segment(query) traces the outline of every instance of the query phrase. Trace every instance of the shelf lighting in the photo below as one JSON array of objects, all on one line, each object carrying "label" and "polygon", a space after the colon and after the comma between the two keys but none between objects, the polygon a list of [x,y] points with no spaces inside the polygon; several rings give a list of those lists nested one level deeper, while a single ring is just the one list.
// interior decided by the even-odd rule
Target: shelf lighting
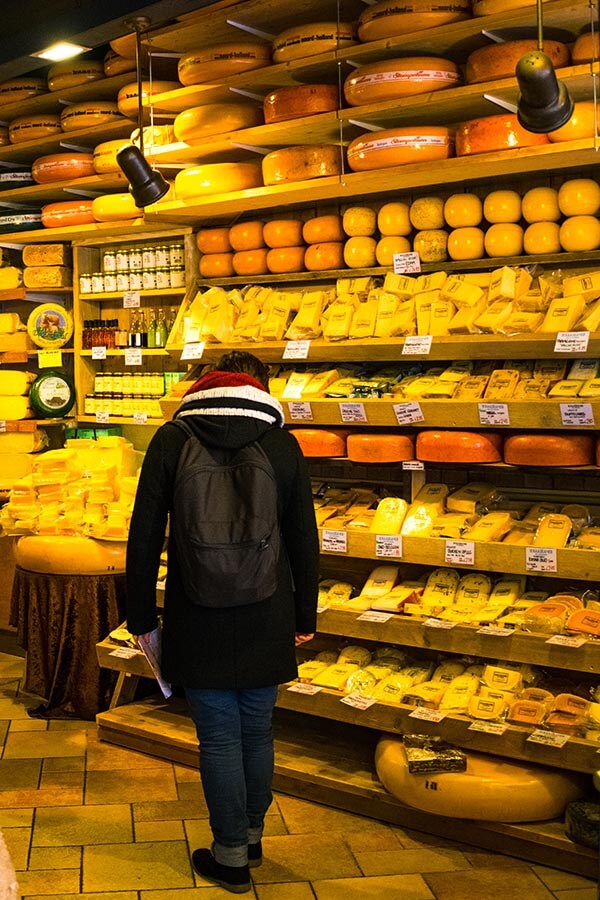
[{"label": "shelf lighting", "polygon": [[61,41],[56,43],[41,51],[31,54],[31,56],[57,62],[74,57],[90,50],[91,48],[65,41]]}]

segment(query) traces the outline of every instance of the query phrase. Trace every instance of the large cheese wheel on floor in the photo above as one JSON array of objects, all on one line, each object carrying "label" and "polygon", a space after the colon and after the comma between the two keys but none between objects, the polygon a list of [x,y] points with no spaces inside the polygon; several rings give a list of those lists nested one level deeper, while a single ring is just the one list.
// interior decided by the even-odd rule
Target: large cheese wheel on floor
[{"label": "large cheese wheel on floor", "polygon": [[47,83],[45,78],[33,76],[25,76],[0,83],[0,106],[20,102],[41,94],[48,93]]},{"label": "large cheese wheel on floor", "polygon": [[416,444],[416,458],[423,461],[454,463],[490,463],[502,461],[502,447],[503,439],[500,434],[485,432],[481,433],[449,430],[433,430],[418,433]]},{"label": "large cheese wheel on floor", "polygon": [[353,23],[332,21],[307,24],[300,24],[288,29],[276,36],[273,42],[273,63],[281,63],[322,53],[341,49],[351,46],[356,43],[355,29]]},{"label": "large cheese wheel on floor", "polygon": [[65,90],[83,84],[101,79],[105,77],[103,61],[93,60],[71,60],[58,62],[49,69],[47,79],[49,91]]},{"label": "large cheese wheel on floor", "polygon": [[261,186],[263,183],[260,163],[247,162],[243,163],[214,163],[191,167],[183,170],[176,175],[175,182],[175,190],[178,198],[182,200],[214,194],[234,192]]},{"label": "large cheese wheel on floor", "polygon": [[271,152],[263,157],[262,168],[264,184],[269,185],[307,180],[314,178],[340,175],[342,171],[342,162],[340,146],[335,145],[305,145],[283,148]]},{"label": "large cheese wheel on floor", "polygon": [[100,143],[93,149],[93,162],[95,174],[105,174],[121,171],[116,159],[118,151],[125,146],[129,146],[129,142],[125,138]]},{"label": "large cheese wheel on floor", "polygon": [[301,429],[291,429],[290,432],[297,440],[305,457],[346,457],[346,439],[349,431],[338,429],[321,429],[303,428]]},{"label": "large cheese wheel on floor", "polygon": [[414,439],[406,435],[353,433],[348,435],[347,442],[347,456],[351,461],[366,463],[395,463],[414,459]]},{"label": "large cheese wheel on floor", "polygon": [[178,76],[181,83],[186,86],[205,82],[249,71],[269,65],[271,61],[271,49],[269,45],[259,42],[249,42],[237,41],[214,45],[185,53],[180,59],[178,65]]},{"label": "large cheese wheel on floor", "polygon": [[46,113],[45,114],[17,117],[10,122],[8,128],[9,139],[11,143],[21,143],[48,137],[62,132],[60,117],[58,114]]},{"label": "large cheese wheel on floor", "polygon": [[92,202],[92,211],[94,219],[99,222],[105,222],[127,220],[137,218],[143,214],[143,210],[137,207],[131,193],[127,192],[122,193],[106,194],[95,198]]},{"label": "large cheese wheel on floor", "polygon": [[546,134],[536,134],[525,130],[519,123],[516,114],[507,112],[498,115],[475,119],[464,122],[458,125],[455,136],[457,156],[545,145],[549,142]]},{"label": "large cheese wheel on floor", "polygon": [[204,140],[205,138],[263,124],[263,117],[261,108],[256,104],[249,102],[243,103],[216,103],[192,108],[182,111],[174,120],[174,129],[176,140],[190,144]]},{"label": "large cheese wheel on floor", "polygon": [[[138,109],[138,86],[137,81],[120,88],[117,98],[117,102],[118,110],[122,115],[133,119],[137,119]],[[176,90],[180,87],[179,82],[153,79],[152,81],[142,81],[142,99],[144,104],[147,104],[152,96],[159,94]]]},{"label": "large cheese wheel on floor", "polygon": [[[478,83],[506,77],[514,77],[516,64],[524,54],[537,51],[537,41],[533,39],[523,40],[506,41],[479,48],[471,53],[467,59],[466,70],[466,83]],[[569,65],[570,57],[568,47],[563,43],[555,41],[544,40],[544,51],[551,59],[555,69]]]},{"label": "large cheese wheel on floor", "polygon": [[583,795],[587,782],[587,777],[557,769],[516,762],[497,757],[467,751],[467,768],[465,772],[454,772],[410,774],[404,748],[399,738],[385,735],[378,742],[375,755],[375,765],[378,777],[389,792],[402,802],[417,809],[449,817],[502,822],[528,822],[552,819],[561,816],[567,804]]},{"label": "large cheese wheel on floor", "polygon": [[574,466],[593,465],[595,461],[594,448],[594,439],[589,435],[545,434],[530,434],[512,435],[506,438],[504,445],[504,463],[521,466]]},{"label": "large cheese wheel on floor", "polygon": [[347,150],[348,164],[353,171],[363,171],[416,163],[430,162],[445,159],[452,155],[453,141],[449,127],[442,126],[428,126],[422,125],[380,130],[382,131],[365,134],[353,140]]},{"label": "large cheese wheel on floor", "polygon": [[358,24],[358,35],[362,42],[374,41],[393,36],[406,34],[429,28],[433,28],[469,18],[471,5],[470,0],[382,0],[366,9],[361,13]]},{"label": "large cheese wheel on floor", "polygon": [[42,209],[42,223],[45,228],[74,226],[94,223],[95,219],[92,210],[92,200],[75,200],[73,201],[61,201],[45,205]]},{"label": "large cheese wheel on floor", "polygon": [[58,540],[56,536],[34,535],[27,535],[18,539],[15,545],[14,553],[17,566],[28,571],[50,574],[71,575],[81,574],[92,575],[113,574],[125,571],[126,542],[109,541],[99,541],[83,536],[62,536]]},{"label": "large cheese wheel on floor", "polygon": [[63,131],[67,132],[85,128],[90,128],[100,125],[121,120],[122,118],[117,104],[112,101],[98,100],[75,104],[66,107],[61,114],[60,118]]},{"label": "large cheese wheel on floor", "polygon": [[308,85],[298,85],[280,88],[268,94],[264,101],[264,122],[270,124],[336,110],[340,107],[338,85],[319,84],[312,84]]},{"label": "large cheese wheel on floor", "polygon": [[93,176],[95,172],[92,153],[65,152],[40,157],[33,162],[32,169],[32,175],[35,182],[42,184]]},{"label": "large cheese wheel on floor", "polygon": [[548,133],[548,137],[551,143],[570,141],[574,141],[594,137],[596,130],[596,112],[594,100],[582,101],[574,103],[574,110],[572,115],[568,121],[560,128]]},{"label": "large cheese wheel on floor", "polygon": [[104,58],[103,64],[104,76],[111,77],[127,73],[131,71],[135,72],[135,59],[126,58],[116,53],[110,48]]},{"label": "large cheese wheel on floor", "polygon": [[346,78],[344,85],[344,97],[351,106],[358,106],[441,90],[459,85],[462,80],[458,66],[452,61],[435,57],[405,57],[407,58],[385,60],[365,65],[358,68]]}]

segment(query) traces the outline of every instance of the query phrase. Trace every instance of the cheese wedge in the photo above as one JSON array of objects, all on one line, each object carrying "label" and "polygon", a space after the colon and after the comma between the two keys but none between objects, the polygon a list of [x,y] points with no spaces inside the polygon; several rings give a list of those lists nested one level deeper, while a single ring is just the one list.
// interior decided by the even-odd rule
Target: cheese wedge
[{"label": "cheese wedge", "polygon": [[543,517],[540,521],[533,540],[533,546],[553,548],[562,548],[566,546],[572,531],[572,522],[569,517],[561,514],[553,513]]},{"label": "cheese wedge", "polygon": [[362,339],[374,336],[377,316],[378,306],[377,300],[373,299],[360,303],[354,312],[352,318],[349,333],[350,339]]},{"label": "cheese wedge", "polygon": [[566,627],[568,631],[592,635],[596,637],[600,636],[600,612],[588,609],[581,609],[572,612],[567,621]]},{"label": "cheese wedge", "polygon": [[392,535],[399,534],[406,515],[408,510],[408,504],[402,499],[394,497],[382,498],[378,505],[370,529],[371,533],[386,535]]},{"label": "cheese wedge", "polygon": [[409,507],[400,530],[401,536],[420,537],[427,537],[431,535],[437,514],[436,510],[433,506],[415,503]]},{"label": "cheese wedge", "polygon": [[485,297],[476,304],[470,307],[465,306],[459,308],[451,320],[448,327],[450,334],[461,334],[478,333],[480,330],[476,323],[487,307],[487,301]]},{"label": "cheese wedge", "polygon": [[485,333],[500,333],[503,325],[512,313],[513,309],[512,302],[504,300],[497,300],[487,306],[481,314],[475,319],[474,324],[479,330]]},{"label": "cheese wedge", "polygon": [[414,588],[403,585],[397,585],[387,594],[383,596],[371,599],[370,609],[394,612],[401,612],[404,606],[408,601],[416,599]]},{"label": "cheese wedge", "polygon": [[468,714],[473,718],[481,720],[493,721],[502,719],[507,707],[506,700],[499,698],[489,698],[476,695],[469,698],[468,710]]},{"label": "cheese wedge", "polygon": [[454,275],[448,276],[440,291],[440,299],[449,300],[457,307],[462,308],[472,308],[478,305],[486,294],[482,288],[467,282],[465,280]]},{"label": "cheese wedge", "polygon": [[404,696],[403,702],[412,706],[422,706],[426,708],[434,709],[438,708],[446,690],[446,685],[440,682],[432,680],[418,685],[414,685],[410,687]]},{"label": "cheese wedge", "polygon": [[402,703],[405,695],[412,686],[412,682],[410,677],[398,673],[394,673],[378,682],[376,686],[373,690],[372,696],[376,698],[378,702],[384,702],[398,705]]},{"label": "cheese wedge", "polygon": [[566,297],[581,295],[587,303],[600,297],[600,271],[564,278],[562,282],[562,294]]},{"label": "cheese wedge", "polygon": [[448,511],[457,512],[463,512],[469,514],[477,512],[478,508],[490,502],[496,494],[496,488],[492,485],[484,483],[471,482],[449,495],[446,502]]},{"label": "cheese wedge", "polygon": [[468,676],[461,676],[453,680],[447,688],[440,703],[440,709],[447,711],[463,712],[468,710],[471,698],[477,693],[478,687],[478,679]]},{"label": "cheese wedge", "polygon": [[460,661],[456,661],[446,660],[437,667],[434,671],[432,677],[432,682],[443,682],[448,684],[454,680],[455,678],[464,673],[466,666]]},{"label": "cheese wedge", "polygon": [[482,679],[484,684],[489,688],[512,692],[516,692],[522,690],[522,678],[520,672],[514,669],[490,664],[485,666]]},{"label": "cheese wedge", "polygon": [[443,336],[449,334],[449,326],[456,312],[456,305],[450,300],[441,298],[433,301],[430,306],[429,333],[433,336]]},{"label": "cheese wedge", "polygon": [[517,273],[516,269],[505,266],[492,272],[488,292],[488,300],[490,304],[500,301],[510,301],[514,300],[517,294]]},{"label": "cheese wedge", "polygon": [[533,376],[536,379],[547,379],[552,382],[556,382],[566,378],[567,362],[563,360],[537,360],[534,365]]},{"label": "cheese wedge", "polygon": [[585,306],[584,298],[580,295],[576,295],[565,298],[559,298],[552,300],[546,314],[543,322],[538,330],[542,333],[552,333],[561,331],[571,331],[576,323],[582,317]]}]

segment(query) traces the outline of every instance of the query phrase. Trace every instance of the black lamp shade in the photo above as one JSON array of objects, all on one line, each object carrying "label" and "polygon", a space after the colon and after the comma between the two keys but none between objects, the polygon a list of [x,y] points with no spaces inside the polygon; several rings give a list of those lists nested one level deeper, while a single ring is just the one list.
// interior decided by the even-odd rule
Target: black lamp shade
[{"label": "black lamp shade", "polygon": [[521,94],[518,103],[518,119],[523,128],[534,133],[547,133],[563,126],[573,115],[573,102],[564,84],[557,79],[551,59],[540,50],[523,55],[516,66],[516,76]]},{"label": "black lamp shade", "polygon": [[169,191],[169,185],[165,180],[162,175],[151,167],[139,149],[134,146],[126,146],[118,151],[116,158],[118,164],[130,183],[130,191],[135,201],[137,207],[143,208],[160,200]]}]

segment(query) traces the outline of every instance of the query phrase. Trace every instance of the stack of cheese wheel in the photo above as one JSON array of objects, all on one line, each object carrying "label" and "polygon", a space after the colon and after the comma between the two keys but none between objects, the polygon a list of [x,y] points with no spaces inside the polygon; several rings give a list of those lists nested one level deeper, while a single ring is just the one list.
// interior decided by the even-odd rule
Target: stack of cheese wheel
[{"label": "stack of cheese wheel", "polygon": [[304,456],[309,457],[346,457],[346,442],[349,432],[342,429],[323,429],[303,428],[301,429],[291,429],[290,432],[297,440]]},{"label": "stack of cheese wheel", "polygon": [[590,435],[577,435],[534,433],[530,434],[511,435],[506,438],[504,445],[504,463],[517,466],[564,467],[593,465],[595,461],[594,438]]},{"label": "stack of cheese wheel", "polygon": [[521,220],[522,212],[522,204],[520,195],[516,191],[503,189],[490,192],[484,199],[483,206],[483,214],[486,220],[491,224],[517,223]]},{"label": "stack of cheese wheel", "polygon": [[499,434],[488,432],[471,432],[447,430],[432,430],[420,432],[417,437],[416,446],[416,458],[423,461],[434,462],[463,463],[493,463],[502,461],[502,449],[503,437]]},{"label": "stack of cheese wheel", "polygon": [[460,193],[451,195],[444,203],[443,211],[446,223],[453,229],[448,236],[447,249],[453,259],[460,259],[462,252],[474,252],[475,247],[479,247],[479,234],[484,239],[483,231],[479,227],[483,218],[483,203],[475,193]]},{"label": "stack of cheese wheel", "polygon": [[50,91],[66,90],[76,86],[101,79],[105,77],[103,62],[96,60],[80,60],[63,61],[55,64],[48,70],[47,81],[48,87]]},{"label": "stack of cheese wheel", "polygon": [[377,218],[375,210],[366,206],[353,206],[346,209],[343,214],[342,221],[343,229],[347,237],[344,247],[344,263],[350,268],[369,268],[376,265],[376,252],[377,242],[374,236],[377,228]]},{"label": "stack of cheese wheel", "polygon": [[99,100],[69,105],[62,112],[60,118],[62,130],[67,132],[85,128],[89,128],[121,120],[121,116],[117,104],[113,101]]},{"label": "stack of cheese wheel", "polygon": [[266,124],[270,124],[337,110],[339,105],[338,85],[320,84],[308,84],[280,88],[268,94],[264,101],[264,120]]},{"label": "stack of cheese wheel", "polygon": [[315,217],[306,221],[303,226],[302,233],[303,240],[309,245],[306,249],[304,257],[304,267],[310,271],[324,271],[342,268],[344,264],[343,257],[344,241],[346,236],[343,229],[342,216],[335,214],[328,214]]},{"label": "stack of cheese wheel", "polygon": [[61,201],[48,204],[42,207],[42,225],[47,228],[62,227],[68,227],[94,223],[95,219],[92,210],[92,200],[76,200],[72,201]]},{"label": "stack of cheese wheel", "polygon": [[18,103],[40,94],[48,93],[47,80],[44,78],[33,76],[25,76],[0,83],[0,106],[16,103]]},{"label": "stack of cheese wheel", "polygon": [[342,159],[340,146],[325,144],[305,145],[278,149],[265,155],[262,161],[262,170],[264,185],[270,185],[300,181],[315,178],[340,175],[342,171]]},{"label": "stack of cheese wheel", "polygon": [[347,457],[354,462],[383,464],[396,463],[415,459],[414,448],[414,437],[401,434],[373,433],[350,433],[347,438]]},{"label": "stack of cheese wheel", "polygon": [[348,163],[351,169],[356,172],[385,168],[415,163],[425,163],[449,158],[453,151],[453,141],[450,129],[445,126],[424,126],[407,126],[365,134],[353,140],[347,149]]},{"label": "stack of cheese wheel", "polygon": [[234,252],[232,262],[233,268],[236,274],[242,276],[249,276],[265,274],[268,272],[267,261],[268,250],[264,243],[263,229],[264,223],[259,220],[238,222],[229,229],[229,241]]},{"label": "stack of cheese wheel", "polygon": [[407,57],[399,59],[391,59],[365,65],[358,68],[346,78],[344,85],[344,95],[348,105],[357,106],[397,99],[408,96],[432,92],[458,86],[462,80],[458,67],[453,61],[434,57]]},{"label": "stack of cheese wheel", "polygon": [[121,171],[116,159],[117,154],[120,149],[130,143],[124,139],[118,139],[100,143],[94,148],[93,155],[93,163],[95,174],[107,174]]},{"label": "stack of cheese wheel", "polygon": [[561,213],[566,216],[559,229],[559,240],[564,251],[571,252],[582,252],[600,248],[600,222],[597,217],[600,210],[600,186],[594,179],[582,178],[569,180],[563,183],[558,192],[558,203]]},{"label": "stack of cheese wheel", "polygon": [[249,71],[269,65],[271,61],[271,50],[269,45],[256,41],[241,41],[223,43],[187,52],[178,61],[178,76],[181,83],[185,86],[206,82]]},{"label": "stack of cheese wheel", "polygon": [[95,221],[102,222],[118,221],[135,219],[143,214],[143,210],[137,207],[131,194],[128,192],[102,195],[95,198],[92,202],[92,213]]},{"label": "stack of cheese wheel", "polygon": [[[506,77],[514,77],[516,64],[523,55],[537,50],[537,41],[532,39],[501,42],[479,48],[471,53],[467,59],[465,79],[468,84],[489,81]],[[569,65],[570,57],[568,48],[565,44],[555,41],[544,40],[544,53],[549,56],[555,69]]]},{"label": "stack of cheese wheel", "polygon": [[526,192],[522,199],[521,206],[523,218],[528,224],[524,234],[524,250],[526,254],[560,253],[561,247],[559,238],[560,234],[559,222],[561,214],[558,204],[558,191],[550,187],[536,187]]},{"label": "stack of cheese wheel", "polygon": [[259,125],[263,123],[262,111],[258,105],[250,102],[240,102],[238,103],[216,103],[190,108],[179,113],[175,119],[173,127],[176,140],[192,145],[209,137]]},{"label": "stack of cheese wheel", "polygon": [[446,260],[447,254],[448,233],[443,228],[445,222],[443,213],[444,203],[440,197],[427,196],[414,200],[411,204],[409,210],[409,224],[417,230],[413,240],[413,250],[418,253],[423,262],[436,262]]},{"label": "stack of cheese wheel", "polygon": [[105,77],[111,77],[120,75],[131,71],[135,71],[135,60],[121,56],[110,48],[105,55],[103,62],[103,70]]},{"label": "stack of cheese wheel", "polygon": [[544,134],[538,134],[527,131],[519,124],[517,114],[507,113],[475,119],[461,123],[457,128],[455,137],[456,145],[456,155],[460,156],[544,145],[548,143],[548,137]]},{"label": "stack of cheese wheel", "polygon": [[470,0],[381,0],[367,8],[361,13],[358,24],[358,35],[362,42],[375,41],[393,36],[406,34],[463,20],[470,17],[471,5]]},{"label": "stack of cheese wheel", "polygon": [[560,128],[548,133],[548,137],[551,143],[581,140],[587,138],[593,138],[596,133],[596,109],[594,101],[582,101],[574,103],[574,110],[572,115],[568,121]]},{"label": "stack of cheese wheel", "polygon": [[212,228],[200,228],[196,236],[196,242],[201,254],[199,265],[200,275],[204,278],[212,278],[229,277],[235,275],[235,271],[233,267],[233,250],[229,238],[229,227],[214,227]]},{"label": "stack of cheese wheel", "polygon": [[[129,118],[136,119],[138,114],[138,86],[137,81],[121,87],[117,97],[117,102],[118,112]],[[151,98],[155,95],[175,90],[180,87],[178,82],[154,79],[151,81],[142,81],[142,103],[146,106],[151,102]],[[145,113],[145,118],[148,117]]]},{"label": "stack of cheese wheel", "polygon": [[322,53],[344,49],[356,43],[355,29],[352,23],[330,21],[307,24],[299,24],[282,32],[273,40],[272,53],[274,63],[282,63]]},{"label": "stack of cheese wheel", "polygon": [[211,163],[187,168],[178,173],[175,179],[175,189],[178,199],[182,200],[216,194],[240,191],[260,186],[263,182],[260,163],[251,162],[231,163]]},{"label": "stack of cheese wheel", "polygon": [[267,269],[274,274],[284,274],[304,271],[304,265],[305,247],[302,236],[303,224],[301,220],[288,218],[289,219],[276,219],[265,223],[263,230],[263,239],[269,249],[266,258]]},{"label": "stack of cheese wheel", "polygon": [[408,252],[412,249],[408,237],[412,229],[409,216],[409,205],[402,202],[389,202],[380,207],[377,214],[377,225],[380,235],[376,248],[376,255],[377,263],[382,266],[393,266],[393,258],[395,254]]},{"label": "stack of cheese wheel", "polygon": [[61,120],[60,115],[51,113],[43,114],[17,117],[10,122],[8,128],[9,139],[11,143],[21,143],[47,137],[62,133]]},{"label": "stack of cheese wheel", "polygon": [[33,178],[37,183],[42,184],[94,176],[95,172],[93,161],[93,154],[80,152],[63,152],[39,157],[33,162],[32,169]]}]

